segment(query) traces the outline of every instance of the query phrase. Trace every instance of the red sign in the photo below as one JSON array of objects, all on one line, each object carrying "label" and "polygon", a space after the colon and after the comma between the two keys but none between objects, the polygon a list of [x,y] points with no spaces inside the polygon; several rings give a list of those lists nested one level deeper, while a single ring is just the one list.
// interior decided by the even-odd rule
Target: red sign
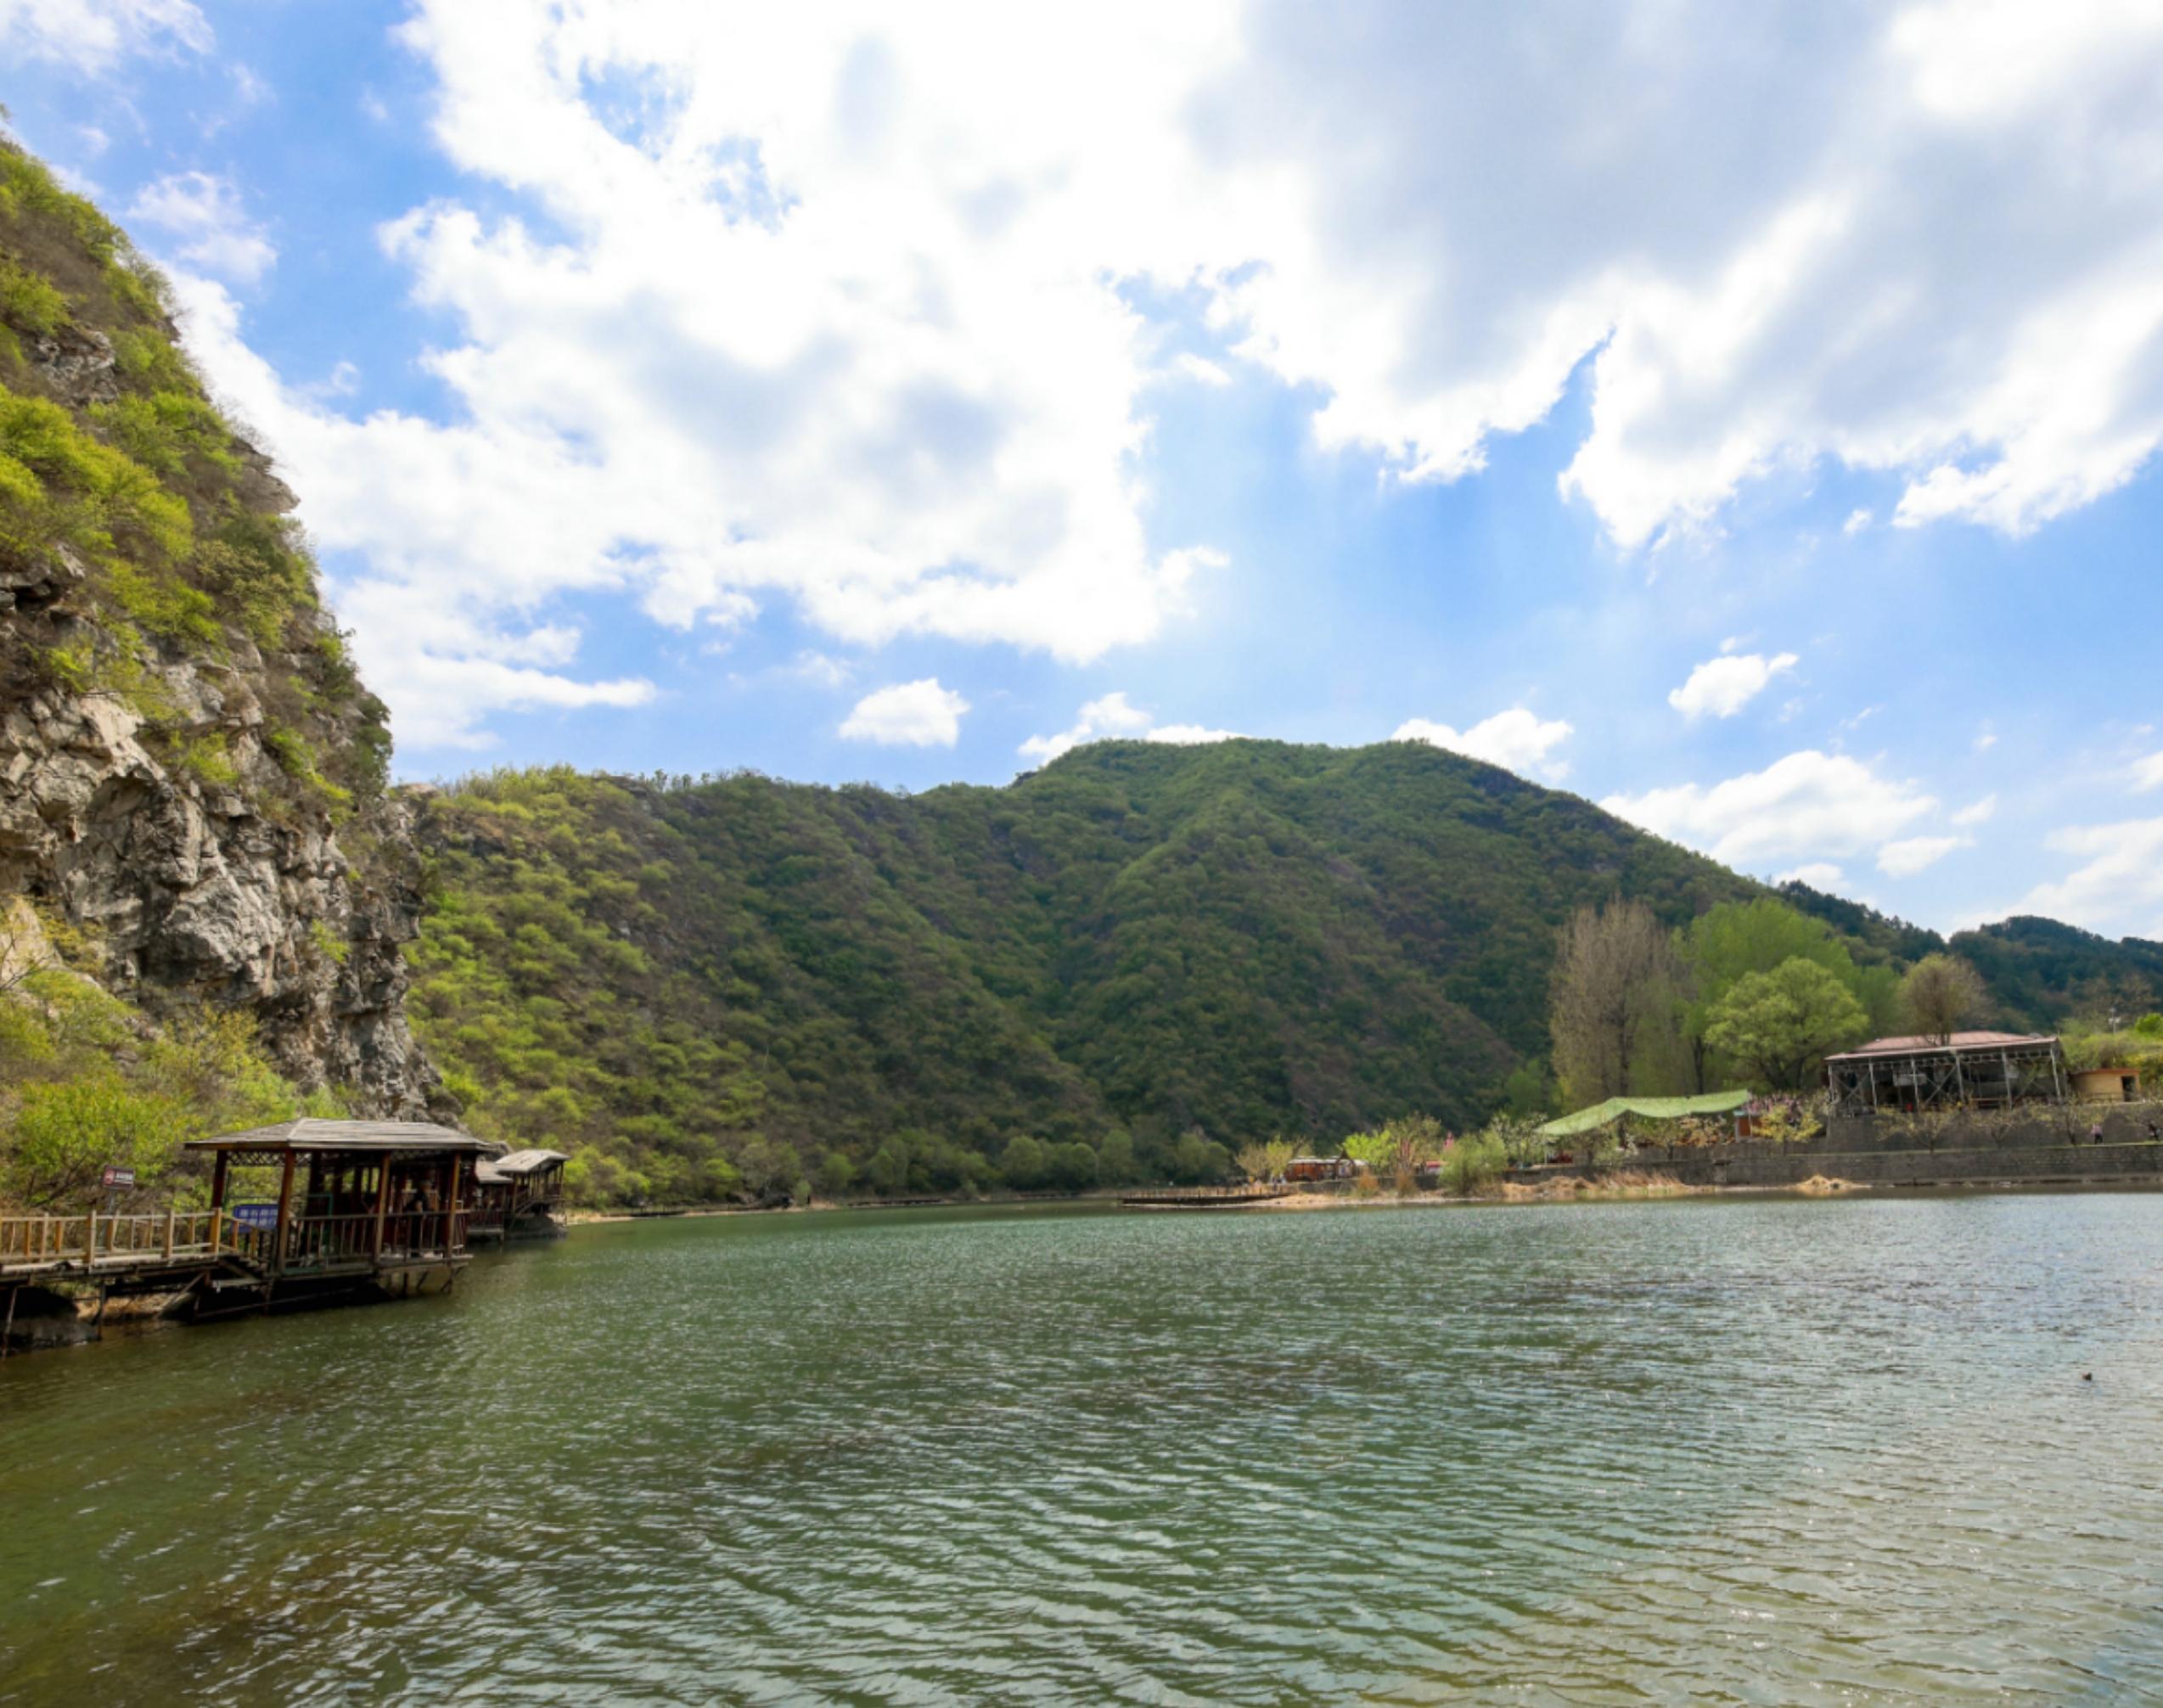
[{"label": "red sign", "polygon": [[103,1171],[103,1186],[109,1189],[133,1188],[138,1182],[134,1168],[113,1166],[106,1166]]}]

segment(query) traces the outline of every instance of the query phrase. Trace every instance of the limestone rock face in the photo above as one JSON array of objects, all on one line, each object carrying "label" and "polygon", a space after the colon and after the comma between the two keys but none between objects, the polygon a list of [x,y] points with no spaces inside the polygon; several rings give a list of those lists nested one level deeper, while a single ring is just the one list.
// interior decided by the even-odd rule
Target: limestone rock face
[{"label": "limestone rock face", "polygon": [[345,827],[368,848],[365,868],[357,870],[334,832],[309,815],[274,816],[283,798],[270,784],[275,766],[245,716],[226,716],[239,697],[185,662],[162,667],[162,694],[192,724],[219,726],[239,779],[230,786],[206,784],[164,766],[142,739],[143,719],[117,696],[44,687],[0,712],[0,891],[38,896],[100,946],[107,986],[155,1012],[184,998],[253,1010],[267,1046],[303,1087],[334,1084],[368,1114],[418,1117],[450,1114],[437,1076],[410,1035],[402,1007],[407,982],[402,947],[416,935],[422,906],[409,809],[389,797]]}]

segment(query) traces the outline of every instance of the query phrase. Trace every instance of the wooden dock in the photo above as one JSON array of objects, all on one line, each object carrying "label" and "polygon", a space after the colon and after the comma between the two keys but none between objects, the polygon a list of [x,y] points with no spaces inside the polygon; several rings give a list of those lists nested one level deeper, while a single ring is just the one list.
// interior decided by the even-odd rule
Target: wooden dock
[{"label": "wooden dock", "polygon": [[1258,1187],[1166,1188],[1121,1194],[1118,1201],[1124,1209],[1200,1211],[1235,1210],[1264,1205],[1290,1195],[1292,1188],[1284,1186]]}]

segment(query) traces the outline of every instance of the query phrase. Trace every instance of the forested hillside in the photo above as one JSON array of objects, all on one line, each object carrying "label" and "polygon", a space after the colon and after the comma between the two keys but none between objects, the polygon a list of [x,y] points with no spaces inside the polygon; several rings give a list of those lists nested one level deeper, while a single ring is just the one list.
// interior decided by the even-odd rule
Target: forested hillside
[{"label": "forested hillside", "polygon": [[1573,907],[1618,892],[1643,898],[1676,923],[1756,886],[1574,799],[1437,750],[1404,743],[1350,750],[1240,741],[1199,750],[1113,743],[1085,748],[1003,789],[952,786],[915,797],[737,778],[642,784],[553,770],[481,776],[426,797],[420,827],[434,858],[430,911],[416,957],[415,1023],[478,1127],[570,1150],[593,1194],[675,1196],[863,1180],[892,1191],[992,1179],[1014,1137],[1109,1151],[1106,1171],[1176,1175],[1200,1168],[1199,1146],[1284,1132],[1330,1137],[1412,1109],[1470,1124],[1501,1101],[1513,1074],[1545,1053],[1547,982],[1556,930]]},{"label": "forested hillside", "polygon": [[[499,773],[415,793],[431,864],[430,911],[415,957],[414,1023],[479,1129],[572,1153],[581,1191],[595,1199],[676,1199],[857,1186],[890,1193],[1211,1173],[1227,1148],[1278,1132],[1320,1143],[1413,1110],[1461,1127],[1542,1092],[1555,937],[1574,908],[1623,896],[1681,927],[1716,905],[1773,893],[1573,798],[1424,744],[1339,750],[1240,740],[1199,749],[1102,742],[1001,788],[949,786],[919,795],[789,784],[755,775],[635,781],[554,769]],[[2045,1025],[2071,1009],[2090,960],[2130,967],[2138,950],[2050,927],[2088,958],[2019,922],[1958,940],[1986,975],[2000,1021]],[[1945,945],[1935,935],[1792,885],[1781,898],[1828,923],[1852,958],[1874,1020],[1887,1025],[1896,969]]]}]

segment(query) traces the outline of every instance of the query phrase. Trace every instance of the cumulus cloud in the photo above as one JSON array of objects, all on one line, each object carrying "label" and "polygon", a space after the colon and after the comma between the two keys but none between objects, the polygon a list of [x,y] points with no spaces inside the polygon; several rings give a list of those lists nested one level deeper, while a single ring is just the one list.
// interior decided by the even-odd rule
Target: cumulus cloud
[{"label": "cumulus cloud", "polygon": [[2132,784],[2137,792],[2146,792],[2163,785],[2163,750],[2137,761],[2132,769]]},{"label": "cumulus cloud", "polygon": [[254,284],[276,261],[277,250],[247,216],[235,187],[227,179],[197,170],[164,176],[140,192],[129,209],[130,218],[168,233],[177,259],[209,275],[242,284]]},{"label": "cumulus cloud", "polygon": [[[432,138],[471,189],[407,212],[384,233],[419,304],[454,334],[424,362],[452,403],[441,422],[390,411],[351,421],[212,338],[205,364],[283,454],[318,536],[365,559],[364,574],[514,630],[565,590],[614,590],[666,624],[740,623],[774,600],[851,644],[924,632],[1089,660],[1160,632],[1208,556],[1148,533],[1148,392],[1165,374],[1146,301],[1199,302],[1226,349],[1317,396],[1316,442],[1374,457],[1404,480],[1456,479],[1482,467],[1490,440],[1539,422],[1589,363],[1590,422],[1562,482],[1626,548],[1716,520],[1739,487],[1829,460],[1894,479],[1899,525],[1960,518],[2018,534],[2126,481],[2163,439],[2163,11],[2090,4],[2032,51],[2033,19],[2010,4],[1788,12],[1690,0],[1636,6],[1486,8],[1204,0],[1188,5],[711,8],[669,3],[420,0],[401,36],[433,81]],[[176,0],[67,0],[68,15],[190,19]]]},{"label": "cumulus cloud", "polygon": [[1951,815],[1951,822],[1958,826],[1970,827],[1987,822],[1994,815],[1997,803],[1997,796],[1993,791]]},{"label": "cumulus cloud", "polygon": [[1191,744],[1239,739],[1235,732],[1211,729],[1192,724],[1155,725],[1153,715],[1132,705],[1124,692],[1115,692],[1083,705],[1073,726],[1053,734],[1032,737],[1021,743],[1018,750],[1025,757],[1043,764],[1091,740],[1138,736],[1147,741],[1179,744]]},{"label": "cumulus cloud", "polygon": [[969,702],[958,693],[945,688],[935,677],[881,688],[861,699],[840,728],[842,737],[888,745],[953,746],[958,739],[961,716],[969,710]]},{"label": "cumulus cloud", "polygon": [[1774,677],[1793,669],[1799,661],[1798,655],[1787,651],[1769,658],[1756,654],[1724,653],[1695,667],[1683,685],[1670,692],[1667,701],[1691,721],[1709,714],[1723,719],[1736,714],[1769,684]]},{"label": "cumulus cloud", "polygon": [[1973,846],[1973,838],[1953,835],[1927,835],[1898,840],[1886,844],[1878,851],[1877,868],[1891,876],[1902,878],[1915,875],[1958,849]]},{"label": "cumulus cloud", "polygon": [[2083,862],[2061,880],[2041,885],[2031,891],[2015,911],[2045,915],[2105,934],[2163,937],[2163,817],[2059,830],[2045,839],[2048,850],[2079,858]]},{"label": "cumulus cloud", "polygon": [[1773,881],[1777,885],[1796,882],[1823,891],[1834,891],[1845,882],[1842,867],[1829,862],[1806,862],[1777,874]]},{"label": "cumulus cloud", "polygon": [[1393,732],[1392,740],[1423,742],[1522,773],[1534,772],[1551,781],[1562,781],[1570,771],[1566,761],[1548,759],[1549,753],[1572,733],[1572,725],[1561,720],[1543,720],[1525,707],[1514,707],[1494,715],[1461,732],[1448,725],[1419,718],[1407,719]]},{"label": "cumulus cloud", "polygon": [[1707,788],[1694,784],[1610,796],[1600,802],[1605,809],[1654,833],[1695,847],[1730,865],[1750,867],[1782,859],[1859,854],[1881,846],[1937,806],[1935,800],[1910,783],[1882,776],[1872,765],[1850,756],[1805,750],[1785,756],[1761,771],[1736,776]]},{"label": "cumulus cloud", "polygon": [[[1233,294],[1255,357],[1332,393],[1316,425],[1323,442],[1372,446],[1412,478],[1450,478],[1481,465],[1487,440],[1545,416],[1577,362],[1593,356],[1592,427],[1563,481],[1627,545],[1708,519],[1747,480],[1828,458],[1905,479],[1898,523],[1960,516],[2018,533],[2120,484],[2150,455],[2163,430],[2162,295],[2163,177],[2146,167],[2163,143],[2163,12],[2098,3],[2031,56],[2039,15],[2019,5],[1921,4],[1810,14],[1699,3],[1576,8],[1306,8],[1282,0],[1257,10],[1247,61],[1217,83],[1213,137],[1228,166],[1273,166],[1284,212],[1261,271]],[[1964,66],[1986,63],[2003,99],[1956,98]]]},{"label": "cumulus cloud", "polygon": [[82,73],[102,73],[123,54],[143,52],[207,52],[213,44],[213,31],[198,8],[186,0],[0,0],[0,58],[57,64]]}]

